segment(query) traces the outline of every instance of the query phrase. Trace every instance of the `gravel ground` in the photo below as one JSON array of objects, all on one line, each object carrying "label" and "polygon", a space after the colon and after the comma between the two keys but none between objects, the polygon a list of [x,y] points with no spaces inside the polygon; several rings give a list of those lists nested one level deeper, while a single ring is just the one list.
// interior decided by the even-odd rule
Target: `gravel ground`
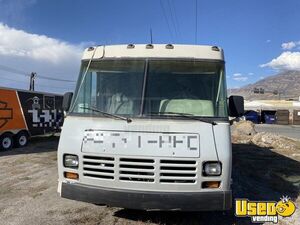
[{"label": "gravel ground", "polygon": [[[195,213],[173,212],[148,212],[98,206],[60,198],[56,193],[57,182],[56,152],[58,141],[57,137],[33,139],[28,147],[21,149],[15,149],[9,152],[0,152],[0,224],[36,225],[75,224],[197,224],[251,224],[249,218],[236,218],[232,212],[207,212]],[[234,197],[241,197],[253,200],[278,200],[283,195],[289,195],[296,203],[298,208],[292,218],[281,219],[279,224],[299,224],[300,218],[300,200],[299,196],[300,188],[300,149],[294,149],[287,152],[269,147],[260,147],[251,143],[246,144],[236,141],[233,145],[233,189]]]}]

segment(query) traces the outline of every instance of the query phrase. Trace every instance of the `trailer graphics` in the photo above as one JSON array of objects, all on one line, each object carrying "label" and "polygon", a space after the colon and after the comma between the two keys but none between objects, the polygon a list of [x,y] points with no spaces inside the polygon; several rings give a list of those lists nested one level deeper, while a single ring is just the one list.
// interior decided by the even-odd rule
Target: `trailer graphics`
[{"label": "trailer graphics", "polygon": [[13,147],[13,142],[18,147],[27,144],[28,137],[47,133],[59,130],[62,125],[63,121],[62,100],[62,96],[44,93],[0,88],[0,133],[1,149],[9,149]]}]

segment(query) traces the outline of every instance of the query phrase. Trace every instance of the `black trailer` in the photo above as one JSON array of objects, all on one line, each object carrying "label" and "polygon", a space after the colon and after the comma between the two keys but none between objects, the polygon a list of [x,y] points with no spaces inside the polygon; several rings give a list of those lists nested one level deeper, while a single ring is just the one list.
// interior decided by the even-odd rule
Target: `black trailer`
[{"label": "black trailer", "polygon": [[13,146],[18,147],[23,147],[28,143],[29,137],[59,131],[63,123],[63,119],[64,117],[62,107],[63,96],[56,94],[31,91],[10,89],[0,87],[0,150],[7,150],[13,148]]}]

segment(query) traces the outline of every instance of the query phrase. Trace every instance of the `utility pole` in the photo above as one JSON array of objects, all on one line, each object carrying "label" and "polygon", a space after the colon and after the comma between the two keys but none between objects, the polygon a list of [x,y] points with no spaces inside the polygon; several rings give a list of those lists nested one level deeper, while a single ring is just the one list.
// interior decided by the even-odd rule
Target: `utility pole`
[{"label": "utility pole", "polygon": [[29,91],[34,91],[35,89],[35,83],[36,73],[34,72],[32,72],[30,76],[30,82]]}]

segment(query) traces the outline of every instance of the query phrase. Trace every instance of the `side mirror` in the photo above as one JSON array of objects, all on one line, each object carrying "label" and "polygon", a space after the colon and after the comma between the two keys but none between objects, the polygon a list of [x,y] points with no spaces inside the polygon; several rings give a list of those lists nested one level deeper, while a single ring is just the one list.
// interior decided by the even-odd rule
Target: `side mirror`
[{"label": "side mirror", "polygon": [[73,98],[73,93],[71,92],[66,92],[63,97],[62,109],[67,112],[69,109],[71,104],[72,96]]},{"label": "side mirror", "polygon": [[229,116],[232,117],[239,117],[243,115],[244,115],[244,98],[241,96],[230,96],[229,99]]}]

